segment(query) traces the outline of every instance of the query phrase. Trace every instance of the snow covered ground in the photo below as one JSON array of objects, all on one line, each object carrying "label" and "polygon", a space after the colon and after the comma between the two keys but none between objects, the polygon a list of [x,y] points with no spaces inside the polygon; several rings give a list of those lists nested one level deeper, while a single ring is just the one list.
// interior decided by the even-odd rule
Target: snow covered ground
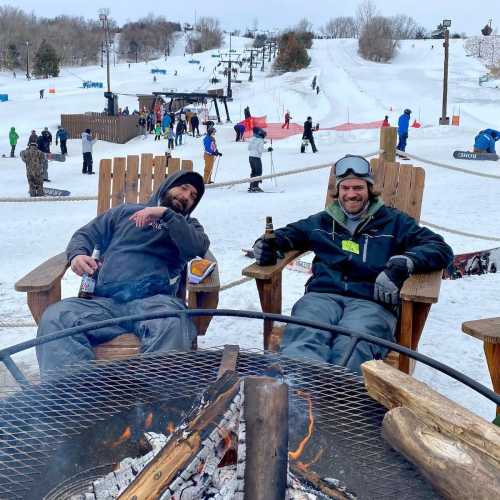
[{"label": "snow covered ground", "polygon": [[[470,148],[476,131],[486,127],[499,128],[499,89],[477,86],[478,76],[486,72],[482,63],[465,55],[461,40],[451,40],[449,110],[461,113],[461,127],[437,127],[441,108],[442,48],[434,41],[403,41],[399,54],[390,65],[366,62],[357,55],[355,40],[315,40],[310,68],[276,77],[256,70],[253,83],[234,84],[230,112],[233,123],[242,117],[242,109],[249,104],[253,115],[267,115],[269,121],[279,121],[288,108],[296,122],[302,123],[308,115],[325,127],[341,123],[380,120],[387,114],[393,125],[404,108],[409,107],[424,126],[410,131],[408,151],[423,157],[483,172],[500,174],[499,163],[452,160],[452,150]],[[275,228],[322,209],[329,171],[325,170],[277,179],[280,192],[250,196],[244,186],[208,190],[196,214],[212,240],[212,250],[218,259],[223,284],[240,277],[242,268],[249,263],[239,249],[248,247],[263,230],[265,215],[273,215]],[[1,232],[0,311],[4,321],[30,321],[24,295],[13,291],[16,280],[47,258],[63,250],[72,233],[95,215],[96,202],[2,203],[0,215]],[[491,386],[480,342],[460,332],[462,321],[499,315],[500,275],[496,274],[443,282],[440,302],[431,309],[419,350],[454,367],[486,385]],[[0,104],[3,132],[0,138],[0,153],[9,154],[8,131],[14,125],[21,137],[17,153],[24,147],[31,129],[39,131],[47,125],[54,135],[61,113],[103,110],[104,100],[101,89],[81,89],[82,80],[105,81],[105,68],[89,67],[62,69],[60,78],[28,81],[0,72],[0,93],[9,93],[9,101]],[[460,230],[500,237],[500,182],[421,164],[427,170],[422,215],[423,220]],[[138,107],[134,94],[174,88],[180,91],[199,91],[209,88],[208,79],[218,61],[209,52],[195,55],[207,69],[202,73],[178,45],[176,54],[165,60],[134,64],[118,64],[111,69],[111,89],[121,94],[119,106]],[[358,130],[349,132],[321,131],[315,135],[319,153],[299,154],[300,136],[274,142],[273,160],[277,171],[334,161],[346,153],[364,154],[378,149],[378,130]],[[68,189],[75,195],[96,195],[97,176],[81,176],[81,141],[71,139],[68,143],[69,157],[65,163],[49,163],[50,186]],[[245,347],[261,347],[260,322],[215,318],[200,346],[211,346],[236,342]],[[232,124],[217,125],[217,140],[223,154],[217,172],[217,182],[249,176],[246,143],[235,143]],[[494,416],[493,405],[446,377],[419,365],[415,375],[489,420]],[[137,138],[124,145],[99,142],[93,150],[96,169],[100,159],[146,152],[164,154],[166,143],[154,142],[152,136],[145,140]],[[0,158],[0,197],[26,196],[27,192],[24,164],[18,159]],[[221,294],[220,307],[257,310],[260,306],[254,283],[249,283]],[[284,277],[284,313],[288,313],[302,293],[306,275],[286,270]],[[203,172],[201,139],[186,137],[186,144],[176,150],[174,155],[194,160],[195,170]],[[456,253],[495,247],[493,243],[444,233]],[[0,328],[0,346],[10,345],[35,336],[35,328]],[[69,271],[63,280],[63,296],[75,295],[79,280]],[[16,356],[25,366],[35,364],[33,351]],[[167,68],[167,76],[158,75],[154,84],[150,68]],[[39,89],[54,87],[57,92],[39,100]],[[309,86],[314,75],[318,75],[319,96]],[[233,37],[233,47],[243,48],[248,40]],[[263,158],[265,174],[270,172],[270,156]],[[269,180],[263,187],[274,188]]]}]

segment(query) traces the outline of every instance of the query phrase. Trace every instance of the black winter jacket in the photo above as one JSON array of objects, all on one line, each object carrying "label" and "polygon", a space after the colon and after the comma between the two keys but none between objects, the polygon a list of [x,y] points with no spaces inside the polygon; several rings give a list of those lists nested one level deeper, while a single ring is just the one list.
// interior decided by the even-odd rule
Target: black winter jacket
[{"label": "black winter jacket", "polygon": [[453,260],[453,252],[441,236],[424,227],[420,227],[413,218],[395,209],[384,206],[382,202],[378,200],[371,203],[367,213],[353,235],[345,226],[346,218],[337,201],[325,210],[275,231],[279,249],[285,251],[292,250],[313,251],[315,255],[312,270],[313,274],[306,284],[306,292],[326,292],[372,300],[374,295],[374,283],[379,273],[383,271],[389,258],[396,255],[406,255],[414,262],[414,272],[422,272],[446,268]]},{"label": "black winter jacket", "polygon": [[313,136],[312,126],[312,121],[306,120],[304,123],[303,139],[308,139],[310,140]]}]

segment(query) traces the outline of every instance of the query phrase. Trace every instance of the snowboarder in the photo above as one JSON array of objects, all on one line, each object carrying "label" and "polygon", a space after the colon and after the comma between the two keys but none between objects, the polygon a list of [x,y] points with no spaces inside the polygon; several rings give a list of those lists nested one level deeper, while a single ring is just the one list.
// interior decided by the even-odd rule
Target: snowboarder
[{"label": "snowboarder", "polygon": [[[341,326],[356,332],[367,332],[379,338],[393,341],[397,320],[394,308],[399,302],[399,292],[405,280],[412,274],[446,268],[452,262],[453,252],[441,236],[424,227],[420,227],[414,219],[404,213],[386,206],[374,191],[374,181],[369,162],[361,156],[349,155],[338,160],[335,165],[336,179],[334,202],[321,212],[276,230],[272,239],[260,237],[252,247],[258,265],[268,265],[276,260],[277,251],[310,250],[315,253],[313,273],[307,283],[305,295],[293,306],[292,317]],[[315,361],[337,364],[350,353],[345,365],[348,370],[360,373],[360,365],[365,361],[386,356],[388,349],[361,341],[351,350],[351,341],[349,337],[289,323],[285,329],[281,347],[282,354],[292,358],[308,358]]]},{"label": "snowboarder", "polygon": [[236,138],[235,141],[237,142],[242,141],[245,139],[243,138],[245,131],[245,126],[243,122],[239,122],[241,123],[237,123],[233,128],[236,134]]},{"label": "snowboarder", "polygon": [[[94,274],[99,265],[90,256],[96,246],[104,257],[97,278],[93,300],[81,298],[70,298],[54,303],[46,309],[40,321],[37,336],[41,338],[54,332],[95,321],[95,318],[110,319],[129,314],[186,309],[186,305],[176,295],[181,273],[188,261],[199,255],[204,255],[209,247],[209,240],[202,226],[191,214],[204,195],[203,180],[198,173],[181,171],[167,177],[160,185],[146,205],[124,204],[110,209],[81,228],[71,238],[66,251],[67,259],[76,275]],[[69,337],[37,347],[37,356],[42,376],[57,376],[57,368],[65,364],[92,360],[94,356],[91,345],[104,342],[128,331],[134,331],[141,343],[141,352],[190,351],[196,330],[192,321],[186,318],[185,328],[181,327],[178,317],[137,321],[132,324],[90,331],[77,337]]]},{"label": "snowboarder", "polygon": [[44,97],[44,89],[41,89],[39,92],[40,99],[43,99]]},{"label": "snowboarder", "polygon": [[492,129],[486,129],[479,132],[475,138],[474,147],[474,153],[489,153],[496,154],[495,143],[496,141],[500,140],[500,131]]},{"label": "snowboarder", "polygon": [[195,130],[196,132],[196,137],[200,137],[199,126],[199,119],[196,112],[194,112],[191,118],[191,126],[193,138],[195,135]]},{"label": "snowboarder", "polygon": [[207,132],[203,140],[204,152],[204,184],[212,184],[211,175],[216,155],[220,157],[223,155],[218,151],[215,136],[216,129],[214,127],[210,127]]},{"label": "snowboarder", "polygon": [[11,148],[10,155],[11,159],[15,157],[15,150],[19,137],[15,129],[15,127],[11,127],[10,131],[9,132],[9,141]]},{"label": "snowboarder", "polygon": [[384,119],[381,126],[383,128],[390,127],[390,125],[388,115],[385,115]]},{"label": "snowboarder", "polygon": [[316,86],[317,77],[315,76],[314,75],[311,85],[312,89],[314,90]]},{"label": "snowboarder", "polygon": [[183,135],[186,131],[186,123],[183,119],[179,119],[176,126],[175,135],[175,146],[182,145],[182,139]]},{"label": "snowboarder", "polygon": [[320,89],[319,85],[316,86],[316,90],[317,96],[319,94],[320,90]]},{"label": "snowboarder", "polygon": [[281,128],[284,129],[284,128],[289,129],[290,121],[292,117],[291,116],[290,112],[287,110],[284,116],[284,122]]},{"label": "snowboarder", "polygon": [[154,140],[156,141],[156,140],[160,141],[161,140],[162,130],[161,124],[162,123],[158,122],[155,127],[154,132],[155,132],[155,136]]},{"label": "snowboarder", "polygon": [[83,164],[82,173],[91,175],[94,174],[93,169],[93,165],[92,150],[93,146],[97,140],[92,137],[91,133],[91,129],[87,128],[81,135],[82,140],[82,144]]},{"label": "snowboarder", "polygon": [[249,119],[251,118],[251,114],[249,106],[246,106],[244,109],[244,116],[245,120]]},{"label": "snowboarder", "polygon": [[35,197],[44,196],[43,185],[43,164],[47,161],[44,153],[38,149],[38,145],[36,141],[31,141],[29,144],[27,149],[22,151],[20,155],[22,160],[26,165],[26,173],[29,186],[29,192],[31,197]]},{"label": "snowboarder", "polygon": [[[253,136],[249,143],[248,149],[249,153],[249,161],[251,169],[251,173],[250,177],[260,177],[262,174],[262,164],[261,157],[264,150],[266,131],[258,127],[253,127]],[[248,191],[253,193],[258,192],[263,192],[259,185],[260,181],[251,182]],[[273,147],[268,147],[267,149],[268,153],[273,151]]]},{"label": "snowboarder", "polygon": [[301,153],[305,153],[306,144],[310,144],[312,148],[313,153],[316,153],[318,151],[316,147],[313,135],[313,130],[312,117],[309,116],[304,123],[304,129],[302,137]]},{"label": "snowboarder", "polygon": [[404,152],[406,148],[408,135],[409,126],[411,111],[410,109],[405,109],[403,113],[398,120],[398,133],[399,139],[397,149]]},{"label": "snowboarder", "polygon": [[60,125],[58,125],[58,129],[56,135],[56,140],[55,142],[57,146],[60,140],[60,144],[61,154],[66,155],[67,153],[67,141],[68,135],[66,129],[64,128]]}]

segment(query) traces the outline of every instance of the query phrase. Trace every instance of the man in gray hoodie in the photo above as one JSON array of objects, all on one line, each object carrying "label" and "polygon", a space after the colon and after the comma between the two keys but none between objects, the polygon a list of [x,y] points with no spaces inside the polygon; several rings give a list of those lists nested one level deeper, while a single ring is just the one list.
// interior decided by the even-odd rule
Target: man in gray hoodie
[{"label": "man in gray hoodie", "polygon": [[88,127],[81,135],[82,141],[83,164],[82,173],[85,174],[94,174],[93,169],[92,147],[96,140],[92,138],[91,131]]},{"label": "man in gray hoodie", "polygon": [[[180,171],[166,178],[146,205],[126,203],[110,209],[81,228],[71,238],[66,251],[67,257],[73,271],[80,276],[86,273],[90,275],[99,270],[93,299],[69,298],[49,306],[40,320],[37,336],[41,337],[66,328],[127,315],[185,309],[185,303],[176,297],[181,274],[188,261],[197,256],[203,256],[209,248],[209,240],[200,223],[190,215],[204,194],[203,178],[197,173]],[[127,332],[132,332],[140,338],[142,352],[177,350],[189,350],[196,333],[194,325],[189,319],[183,332],[178,317],[131,322],[90,331],[37,346],[37,357],[42,375],[49,376],[47,372],[65,364],[94,359],[92,347]],[[90,256],[96,246],[100,248],[101,258],[98,265]]]}]

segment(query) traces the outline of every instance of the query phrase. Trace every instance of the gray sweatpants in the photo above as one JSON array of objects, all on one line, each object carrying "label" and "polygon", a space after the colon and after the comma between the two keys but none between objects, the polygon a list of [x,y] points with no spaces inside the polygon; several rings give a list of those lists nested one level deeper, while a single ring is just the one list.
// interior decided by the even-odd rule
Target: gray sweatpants
[{"label": "gray sweatpants", "polygon": [[[179,318],[173,317],[139,321],[92,330],[38,346],[36,352],[41,373],[72,363],[96,359],[92,347],[124,333],[133,333],[139,337],[141,344],[141,352],[160,352],[172,350],[190,350],[197,331],[189,318],[186,322],[187,331],[181,331]],[[44,312],[38,327],[37,338],[63,329],[118,317],[137,314],[186,309],[185,305],[175,297],[164,295],[155,295],[125,303],[118,302],[110,298],[98,297],[91,299],[69,298],[53,304]]]},{"label": "gray sweatpants", "polygon": [[[397,320],[396,316],[376,302],[328,293],[309,292],[305,294],[294,306],[292,310],[292,317],[345,327],[355,332],[370,334],[393,342]],[[281,347],[281,352],[286,356],[294,358],[307,358],[317,361],[339,364],[349,347],[351,341],[350,337],[321,330],[301,326],[293,324],[288,324],[285,329]],[[386,356],[388,349],[361,340],[347,362],[346,367],[352,371],[361,373],[360,365],[365,361]]]}]

